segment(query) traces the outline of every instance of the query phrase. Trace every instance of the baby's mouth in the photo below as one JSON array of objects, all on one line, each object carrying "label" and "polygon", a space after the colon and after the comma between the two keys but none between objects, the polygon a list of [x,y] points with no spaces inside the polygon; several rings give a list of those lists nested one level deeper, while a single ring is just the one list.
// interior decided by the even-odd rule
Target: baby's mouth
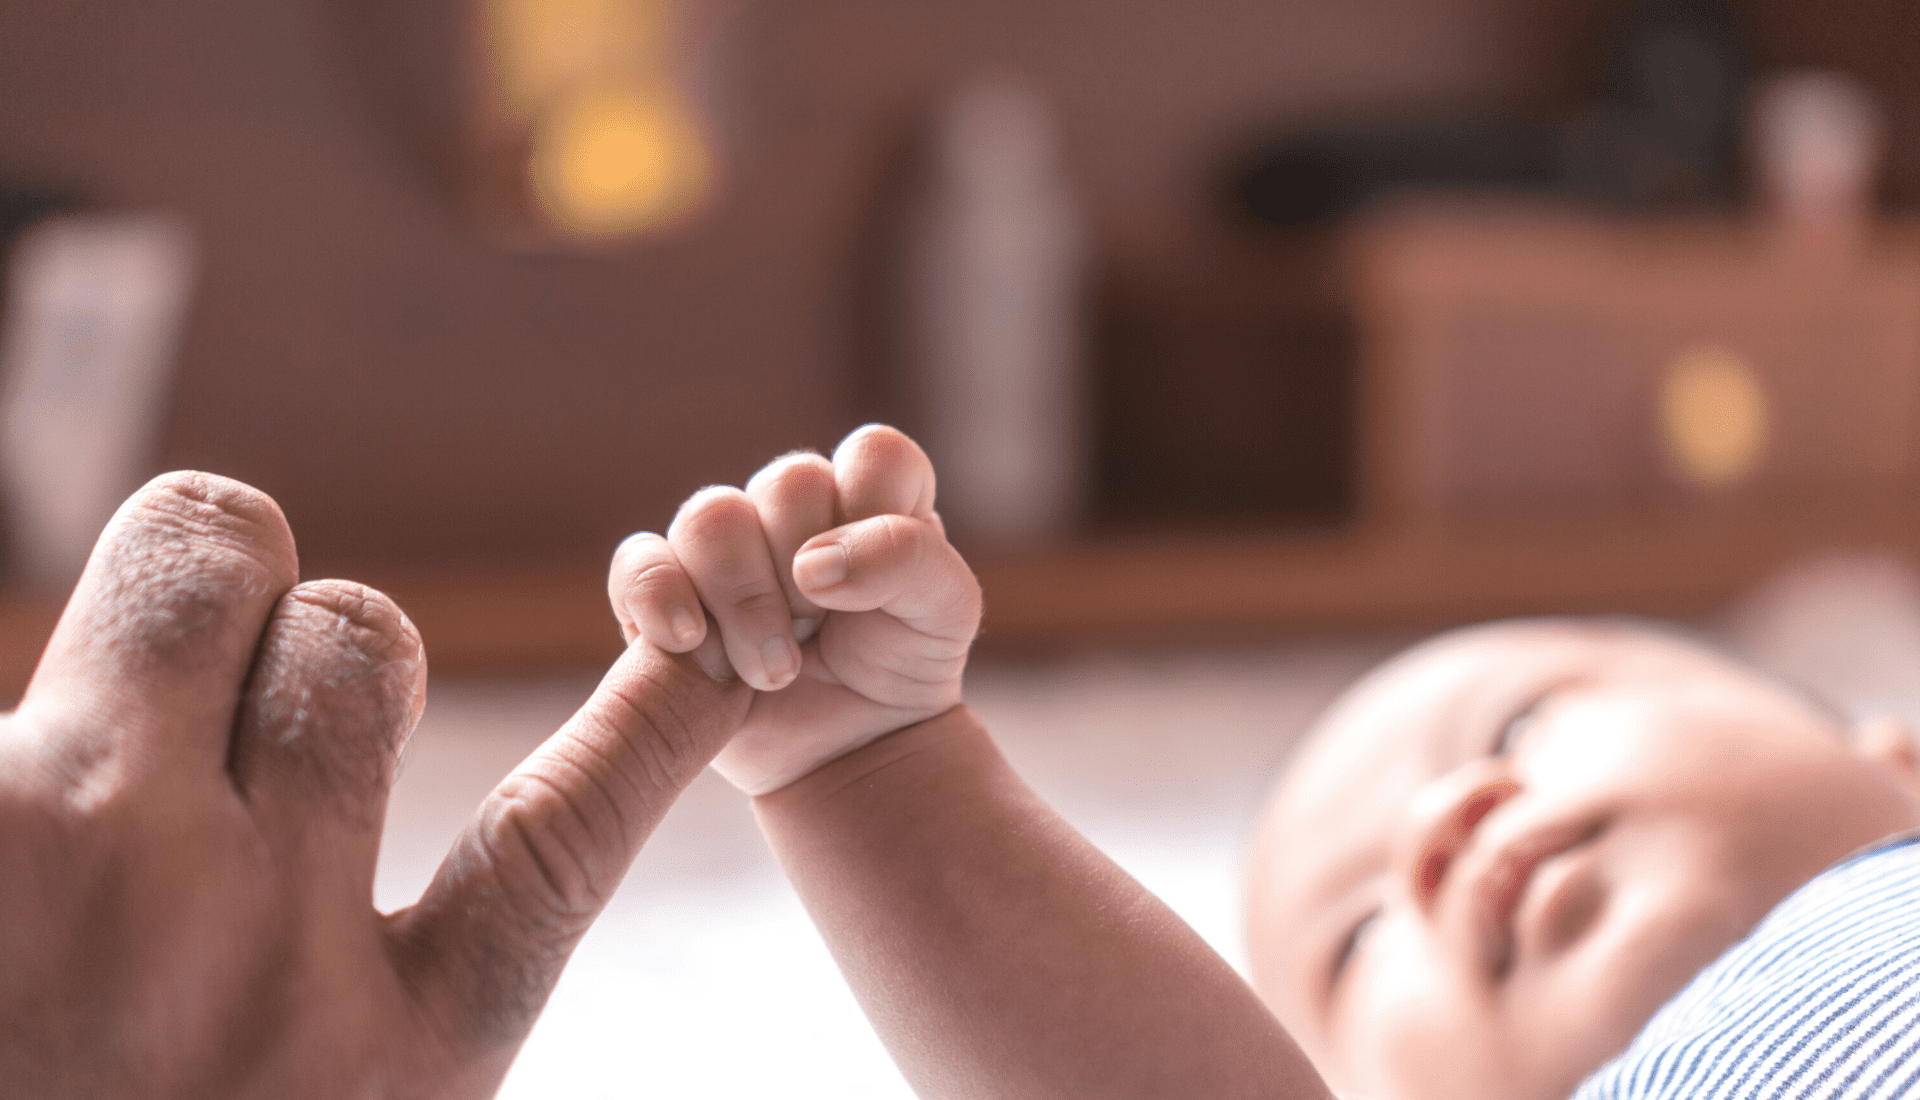
[{"label": "baby's mouth", "polygon": [[1500,848],[1473,884],[1473,900],[1489,971],[1496,982],[1506,978],[1514,966],[1519,936],[1516,915],[1531,899],[1530,912],[1550,916],[1562,908],[1561,897],[1572,884],[1564,874],[1552,886],[1551,897],[1530,898],[1543,865],[1594,840],[1602,830],[1602,823],[1596,822],[1543,828],[1513,840]]}]

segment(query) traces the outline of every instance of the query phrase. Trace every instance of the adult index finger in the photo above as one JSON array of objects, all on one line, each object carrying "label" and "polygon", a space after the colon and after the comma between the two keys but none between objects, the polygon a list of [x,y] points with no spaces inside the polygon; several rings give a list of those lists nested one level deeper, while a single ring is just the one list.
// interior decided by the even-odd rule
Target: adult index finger
[{"label": "adult index finger", "polygon": [[753,692],[737,680],[716,682],[687,655],[668,654],[642,642],[627,649],[579,712],[495,788],[466,827],[417,906],[395,915],[389,928],[397,957],[431,1018],[482,1063],[495,1052],[502,1070],[534,1021],[574,947],[612,895],[641,846],[672,803],[742,724]]}]

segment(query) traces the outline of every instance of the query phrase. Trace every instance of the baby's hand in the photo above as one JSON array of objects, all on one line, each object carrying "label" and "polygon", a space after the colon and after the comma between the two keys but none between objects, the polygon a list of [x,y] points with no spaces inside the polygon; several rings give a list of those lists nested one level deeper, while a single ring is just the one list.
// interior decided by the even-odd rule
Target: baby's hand
[{"label": "baby's hand", "polygon": [[741,490],[723,486],[702,490],[684,503],[665,537],[645,532],[629,537],[616,552],[609,591],[623,633],[672,652],[692,652],[715,676],[738,677],[757,690],[744,726],[713,763],[725,778],[752,795],[769,793],[864,744],[949,709],[959,702],[961,673],[982,612],[978,583],[950,543],[933,508],[935,475],[923,451],[903,434],[886,426],[868,426],[849,435],[829,460],[813,454],[791,454],[766,466]]}]

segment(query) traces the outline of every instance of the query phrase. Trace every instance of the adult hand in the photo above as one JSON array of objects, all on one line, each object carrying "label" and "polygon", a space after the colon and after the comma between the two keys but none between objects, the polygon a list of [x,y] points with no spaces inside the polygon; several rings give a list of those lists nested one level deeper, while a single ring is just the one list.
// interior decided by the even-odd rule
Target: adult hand
[{"label": "adult hand", "polygon": [[486,799],[417,905],[386,916],[372,909],[371,887],[387,792],[398,752],[420,713],[425,670],[418,633],[388,598],[338,580],[298,585],[293,537],[269,497],[229,480],[192,473],[160,477],[124,505],[102,538],[17,711],[0,718],[0,1080],[9,1096],[487,1097],[497,1086],[575,945],[668,805],[740,724],[751,693],[645,644],[629,648],[584,707]]},{"label": "adult hand", "polygon": [[852,433],[830,460],[814,454],[792,454],[769,464],[741,488],[705,489],[685,502],[665,537],[644,532],[625,541],[615,556],[609,592],[623,631],[667,651],[693,653],[716,677],[738,677],[756,690],[745,724],[714,762],[717,770],[747,793],[759,795],[778,789],[842,754],[957,705],[967,653],[978,629],[982,601],[977,581],[946,537],[934,506],[934,473],[922,449],[897,430],[875,424]]}]

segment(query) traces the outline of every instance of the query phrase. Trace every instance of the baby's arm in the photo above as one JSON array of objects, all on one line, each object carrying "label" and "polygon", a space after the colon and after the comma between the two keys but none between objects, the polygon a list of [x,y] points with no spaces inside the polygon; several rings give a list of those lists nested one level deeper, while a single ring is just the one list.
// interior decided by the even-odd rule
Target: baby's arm
[{"label": "baby's arm", "polygon": [[1163,904],[1098,852],[1030,791],[999,755],[978,718],[963,705],[849,754],[754,802],[760,822],[871,1020],[919,1096],[932,1098],[1326,1097],[1314,1070],[1245,983]]},{"label": "baby's arm", "polygon": [[[1005,764],[976,715],[957,703],[960,671],[979,616],[978,589],[932,513],[932,475],[917,447],[888,429],[862,429],[837,451],[832,464],[790,458],[763,471],[744,495],[770,519],[753,539],[739,534],[739,500],[712,489],[690,501],[665,539],[630,541],[616,565],[613,596],[626,628],[681,652],[699,645],[709,667],[761,687],[739,755],[722,763],[723,772],[753,793],[761,824],[880,1036],[922,1097],[1326,1097],[1313,1068],[1243,981],[1169,910],[1066,825]],[[773,583],[786,593],[779,613],[820,624],[797,678],[770,676],[751,663],[780,633],[765,605]],[[671,608],[697,593],[720,633],[670,632]],[[793,482],[795,464],[831,474],[835,503],[823,508],[816,489],[770,494],[768,485]],[[793,551],[842,547],[847,576],[828,586]],[[818,525],[806,534],[779,517],[803,511]]]}]

